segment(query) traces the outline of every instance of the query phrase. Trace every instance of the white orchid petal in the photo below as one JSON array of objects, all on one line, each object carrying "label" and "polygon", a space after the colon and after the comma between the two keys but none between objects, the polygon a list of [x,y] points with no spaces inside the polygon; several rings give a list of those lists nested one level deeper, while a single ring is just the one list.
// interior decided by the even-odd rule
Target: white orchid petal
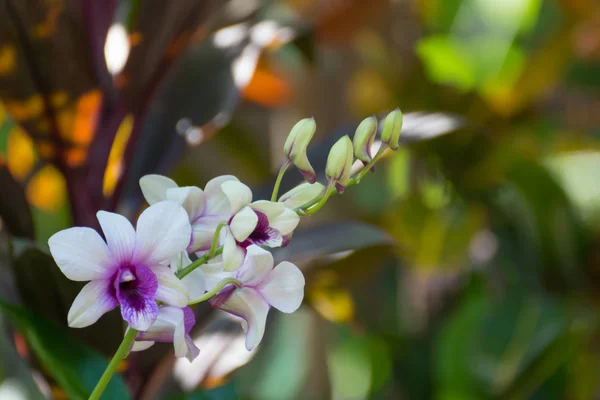
[{"label": "white orchid petal", "polygon": [[190,300],[194,300],[204,295],[207,289],[207,286],[203,271],[200,267],[195,269],[183,278],[182,277],[181,281],[187,288]]},{"label": "white orchid petal", "polygon": [[253,202],[250,206],[253,210],[259,211],[266,215],[269,220],[270,221],[275,218],[279,215],[284,211],[285,207],[283,203],[267,201],[265,200],[260,200]]},{"label": "white orchid petal", "polygon": [[185,339],[186,335],[185,333],[185,329],[183,317],[183,310],[179,310],[181,311],[181,317],[175,325],[175,327],[173,339],[173,343],[175,356],[180,358],[187,356],[188,348]]},{"label": "white orchid petal", "polygon": [[71,280],[78,281],[86,281],[108,277],[112,272],[115,266],[115,262],[113,261],[108,248],[106,244],[95,230],[85,227],[75,227],[60,231],[53,235],[48,242],[51,253],[56,263],[66,277]]},{"label": "white orchid petal", "polygon": [[257,288],[270,305],[285,313],[290,313],[296,311],[301,304],[304,296],[305,279],[301,271],[293,264],[289,262],[282,262],[273,269]]},{"label": "white orchid petal", "polygon": [[186,251],[181,251],[175,258],[172,262],[170,266],[171,270],[174,272],[176,272],[184,268],[190,264],[191,263],[191,259]]},{"label": "white orchid petal", "polygon": [[158,288],[155,295],[155,299],[171,306],[184,307],[188,304],[189,297],[186,285],[176,277],[171,269],[165,266],[158,266],[151,269],[158,279]]},{"label": "white orchid petal", "polygon": [[[223,279],[235,277],[235,271],[224,271],[224,264],[222,258],[216,258],[198,268],[201,269],[204,278],[206,291],[211,290],[219,284]],[[190,298],[194,298],[191,295]]]},{"label": "white orchid petal", "polygon": [[179,188],[172,188],[167,190],[166,195],[166,199],[169,200],[174,201],[182,205],[188,214],[190,221],[194,221],[202,215],[205,207],[205,196],[203,191],[196,187],[183,187]]},{"label": "white orchid petal", "polygon": [[156,343],[153,341],[135,341],[131,349],[131,351],[137,352],[138,351],[142,351],[147,349],[154,345]]},{"label": "white orchid petal", "polygon": [[93,280],[84,286],[73,302],[68,314],[68,325],[73,328],[82,328],[93,324],[105,313],[115,308],[118,304],[117,300],[110,292],[111,280]]},{"label": "white orchid petal", "polygon": [[135,230],[129,221],[124,217],[118,214],[104,211],[98,211],[97,217],[103,232],[106,238],[107,244],[114,260],[120,265],[130,263],[135,249],[136,237]]},{"label": "white orchid petal", "polygon": [[241,242],[248,238],[248,237],[255,229],[258,222],[258,217],[256,213],[249,207],[244,207],[238,212],[234,215],[229,224],[230,229],[233,235],[238,242]]},{"label": "white orchid petal", "polygon": [[185,337],[185,343],[187,347],[187,353],[186,357],[189,362],[195,361],[193,360],[200,354],[200,350],[195,344],[191,337],[187,334]]},{"label": "white orchid petal", "polygon": [[223,262],[224,270],[229,271],[234,271],[240,268],[244,260],[245,254],[245,249],[241,248],[237,243],[234,238],[230,231],[226,233],[223,248]]},{"label": "white orchid petal", "polygon": [[272,254],[268,251],[256,245],[251,245],[246,249],[247,253],[243,264],[237,273],[237,279],[242,282],[246,286],[253,286],[257,285],[264,280],[273,268],[274,261]]},{"label": "white orchid petal", "polygon": [[141,190],[147,202],[151,205],[158,202],[166,200],[166,195],[167,189],[173,188],[177,188],[178,186],[173,180],[167,177],[160,175],[150,174],[152,175],[147,175],[141,178],[139,182]]},{"label": "white orchid petal", "polygon": [[221,188],[224,193],[227,197],[231,208],[231,213],[234,214],[244,207],[251,203],[252,199],[252,193],[249,187],[242,183],[238,181],[226,181],[221,184]]},{"label": "white orchid petal", "polygon": [[223,176],[215,177],[206,184],[204,192],[206,197],[206,205],[205,214],[208,215],[231,216],[232,213],[229,201],[226,196],[221,187],[222,183],[229,181],[240,182],[235,176],[229,175],[225,175]]},{"label": "white orchid petal", "polygon": [[139,262],[151,266],[159,264],[169,264],[181,251],[185,250],[190,241],[191,233],[191,228],[187,214],[180,204],[172,201],[164,201],[155,204],[147,208],[140,216],[138,220],[136,234],[136,250],[134,259]]},{"label": "white orchid petal", "polygon": [[283,212],[274,218],[269,220],[269,225],[279,231],[281,235],[287,235],[293,232],[298,225],[300,219],[296,212],[286,207],[285,206]]},{"label": "white orchid petal", "polygon": [[162,306],[158,310],[158,314],[156,320],[146,331],[140,332],[136,335],[136,341],[170,342],[172,343],[175,329],[175,325],[173,321],[177,321],[177,314],[179,311],[179,319],[183,320],[183,313],[180,307]]},{"label": "white orchid petal", "polygon": [[270,307],[269,305],[256,290],[249,288],[241,288],[234,291],[224,304],[222,304],[219,308],[243,319],[242,326],[247,333],[246,340],[246,347],[249,351],[255,348],[260,342],[264,334],[267,315]]},{"label": "white orchid petal", "polygon": [[192,238],[188,248],[188,252],[195,252],[199,250],[209,250],[217,225],[222,222],[226,222],[228,218],[221,215],[216,215],[214,216],[203,216],[192,222]]}]

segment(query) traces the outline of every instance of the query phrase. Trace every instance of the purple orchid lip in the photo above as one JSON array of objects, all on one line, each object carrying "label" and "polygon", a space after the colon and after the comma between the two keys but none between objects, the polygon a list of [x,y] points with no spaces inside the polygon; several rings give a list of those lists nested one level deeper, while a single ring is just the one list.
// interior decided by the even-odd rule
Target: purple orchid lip
[{"label": "purple orchid lip", "polygon": [[121,312],[124,319],[134,328],[140,330],[144,330],[148,328],[150,324],[154,322],[158,313],[158,307],[154,299],[154,297],[158,289],[158,280],[155,274],[147,267],[143,265],[127,265],[119,268],[115,274],[113,280],[113,294],[121,306]]},{"label": "purple orchid lip", "polygon": [[258,221],[254,230],[243,242],[239,242],[239,246],[246,248],[252,244],[261,245],[269,245],[271,241],[276,241],[281,238],[280,232],[276,229],[270,226],[269,220],[266,214],[256,210],[253,210],[258,217]]}]

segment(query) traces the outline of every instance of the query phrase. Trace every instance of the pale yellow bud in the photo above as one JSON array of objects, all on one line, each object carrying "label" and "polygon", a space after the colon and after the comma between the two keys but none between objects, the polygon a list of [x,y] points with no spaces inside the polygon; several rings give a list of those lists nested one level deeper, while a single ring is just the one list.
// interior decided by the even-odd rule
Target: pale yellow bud
[{"label": "pale yellow bud", "polygon": [[384,122],[381,138],[382,142],[387,143],[392,150],[397,150],[399,147],[399,139],[402,126],[403,118],[402,112],[398,108],[393,111],[389,113]]},{"label": "pale yellow bud", "polygon": [[372,161],[371,150],[377,131],[377,121],[376,117],[372,116],[371,117],[364,119],[357,128],[353,139],[354,153],[355,157],[366,165]]},{"label": "pale yellow bud", "polygon": [[353,144],[349,137],[345,135],[334,144],[329,153],[326,166],[326,175],[329,180],[335,182],[338,191],[342,192],[349,181],[352,165],[354,160],[353,153]]},{"label": "pale yellow bud", "polygon": [[316,180],[316,174],[309,161],[306,153],[308,145],[316,130],[316,124],[313,118],[305,118],[296,123],[290,132],[284,146],[284,154],[300,171],[308,182],[313,184]]}]

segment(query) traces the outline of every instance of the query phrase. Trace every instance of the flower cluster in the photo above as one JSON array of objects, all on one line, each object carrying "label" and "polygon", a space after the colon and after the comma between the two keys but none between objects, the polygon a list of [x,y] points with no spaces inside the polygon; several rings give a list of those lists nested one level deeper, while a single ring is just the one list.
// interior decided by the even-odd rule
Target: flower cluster
[{"label": "flower cluster", "polygon": [[[268,249],[287,245],[302,216],[313,214],[320,209],[331,195],[359,182],[383,155],[387,148],[397,149],[403,115],[397,110],[389,114],[383,126],[380,148],[372,157],[371,152],[378,129],[376,117],[368,118],[359,125],[353,141],[345,135],[331,148],[325,172],[327,185],[316,182],[318,177],[308,159],[306,150],[317,128],[313,119],[303,119],[294,126],[284,146],[284,153],[287,159],[280,169],[271,200],[253,200],[251,189],[233,176],[220,176],[209,181],[203,189],[196,187],[180,187],[171,179],[158,175],[147,175],[140,180],[141,190],[149,206],[139,217],[135,229],[127,219],[115,213],[100,211],[97,215],[104,237],[91,228],[75,227],[58,232],[49,239],[50,250],[59,268],[71,280],[88,282],[74,301],[68,315],[69,326],[80,328],[93,324],[105,313],[118,307],[132,337],[129,350],[137,351],[145,349],[157,342],[173,342],[176,356],[192,360],[200,353],[189,335],[196,321],[191,306],[203,301],[238,318],[246,334],[246,346],[249,351],[259,344],[263,336],[268,312],[273,307],[286,314],[299,309],[304,296],[305,277],[296,265],[284,261],[276,266]],[[306,181],[278,198],[278,189],[284,173],[292,165],[299,169]],[[353,175],[354,157],[361,162],[359,170]]]}]

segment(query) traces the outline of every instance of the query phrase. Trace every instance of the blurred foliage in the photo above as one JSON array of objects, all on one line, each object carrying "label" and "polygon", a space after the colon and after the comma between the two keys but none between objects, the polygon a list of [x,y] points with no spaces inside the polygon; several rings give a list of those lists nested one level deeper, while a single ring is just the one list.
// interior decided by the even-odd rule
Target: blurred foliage
[{"label": "blurred foliage", "polygon": [[[143,207],[137,181],[146,172],[168,173],[181,184],[201,186],[216,175],[234,174],[254,188],[255,199],[269,198],[286,134],[297,119],[314,115],[319,128],[308,154],[315,169],[322,172],[330,146],[343,134],[352,134],[359,120],[373,113],[380,117],[398,105],[405,113],[401,150],[386,157],[360,184],[329,201],[323,212],[303,221],[290,244],[273,255],[301,265],[307,279],[305,304],[295,315],[270,314],[264,343],[250,356],[239,345],[243,333],[204,306],[198,308],[195,332],[203,352],[193,364],[176,363],[167,344],[130,357],[109,398],[230,399],[594,399],[600,395],[598,292],[600,285],[600,6],[596,0],[384,0],[178,1],[0,0],[0,169],[2,222],[0,276],[2,301],[6,335],[0,335],[2,349],[0,394],[18,387],[35,397],[49,387],[56,398],[84,397],[105,360],[116,347],[122,330],[118,312],[110,313],[89,329],[64,331],[65,315],[79,284],[65,280],[47,253],[47,237],[73,224],[96,227],[96,210],[118,210],[133,219]],[[283,191],[302,181],[294,170],[284,177]],[[107,32],[123,28],[123,39],[105,46]],[[125,43],[129,56],[116,71],[113,62]]]}]

